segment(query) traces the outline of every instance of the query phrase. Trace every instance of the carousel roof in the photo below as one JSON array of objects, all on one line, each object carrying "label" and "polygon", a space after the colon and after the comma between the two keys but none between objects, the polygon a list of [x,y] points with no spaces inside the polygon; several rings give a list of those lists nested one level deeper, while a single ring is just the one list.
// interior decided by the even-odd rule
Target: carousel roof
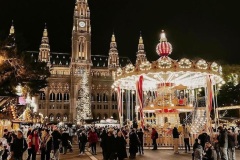
[{"label": "carousel roof", "polygon": [[114,86],[119,86],[123,89],[136,89],[136,80],[138,80],[140,76],[143,76],[144,81],[143,82],[143,90],[147,91],[148,90],[155,90],[160,83],[172,83],[176,86],[182,85],[187,87],[189,89],[193,88],[197,88],[206,86],[206,77],[210,76],[213,85],[219,83],[223,81],[222,76],[222,67],[215,62],[208,62],[203,59],[196,60],[192,60],[185,58],[178,60],[174,60],[167,56],[172,52],[172,46],[167,40],[164,32],[162,32],[160,42],[157,46],[156,50],[160,57],[158,60],[150,62],[146,60],[138,64],[134,65],[130,63],[123,67],[118,68],[115,75],[115,79]]}]

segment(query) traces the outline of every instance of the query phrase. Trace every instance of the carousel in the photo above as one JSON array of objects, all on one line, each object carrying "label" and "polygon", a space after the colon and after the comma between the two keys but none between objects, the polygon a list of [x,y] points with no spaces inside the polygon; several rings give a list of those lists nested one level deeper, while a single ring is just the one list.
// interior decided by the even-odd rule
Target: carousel
[{"label": "carousel", "polygon": [[[222,67],[215,62],[208,62],[204,59],[192,60],[185,58],[178,60],[174,60],[169,57],[172,51],[172,45],[168,42],[164,30],[160,35],[160,41],[156,47],[156,52],[160,57],[158,60],[150,62],[145,58],[135,65],[131,64],[118,68],[115,74],[115,80],[113,86],[118,93],[118,101],[122,100],[121,96],[122,96],[121,92],[125,90],[134,90],[136,93],[136,114],[141,126],[145,126],[150,125],[154,126],[172,128],[176,126],[180,126],[181,123],[188,123],[192,133],[200,132],[200,130],[207,126],[211,126],[212,121],[210,117],[210,112],[215,110],[217,100],[215,96],[215,93],[224,82],[222,76]],[[180,114],[185,115],[183,119],[181,119]],[[121,101],[117,104],[121,105]],[[121,112],[119,117],[122,117]],[[119,120],[122,124],[122,119]]]}]

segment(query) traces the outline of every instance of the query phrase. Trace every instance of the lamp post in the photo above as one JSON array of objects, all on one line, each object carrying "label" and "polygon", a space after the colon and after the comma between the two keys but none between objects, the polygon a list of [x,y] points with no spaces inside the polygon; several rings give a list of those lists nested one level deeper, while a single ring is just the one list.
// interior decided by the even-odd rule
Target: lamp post
[{"label": "lamp post", "polygon": [[121,111],[121,121],[122,119],[121,124],[122,122],[121,126],[123,126],[123,112],[124,106],[123,108],[124,102],[123,98],[125,90],[123,88],[121,91],[121,95],[122,99],[121,97],[122,103],[121,108],[122,106]]},{"label": "lamp post", "polygon": [[135,93],[135,91],[133,89],[131,93],[133,94],[131,94],[132,96],[132,105],[131,109],[132,117],[132,122],[134,118],[133,115],[134,109],[132,108],[134,108],[133,104],[134,106],[134,101],[133,96]]}]

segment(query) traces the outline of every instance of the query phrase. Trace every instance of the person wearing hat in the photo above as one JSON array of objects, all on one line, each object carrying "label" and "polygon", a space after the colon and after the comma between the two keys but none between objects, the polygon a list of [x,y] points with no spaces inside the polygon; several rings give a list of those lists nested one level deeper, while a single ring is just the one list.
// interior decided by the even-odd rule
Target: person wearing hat
[{"label": "person wearing hat", "polygon": [[15,160],[22,160],[23,153],[27,150],[28,147],[27,144],[26,140],[23,137],[23,132],[20,130],[17,131],[17,136],[13,141],[12,145],[11,146],[11,155],[14,159]]}]

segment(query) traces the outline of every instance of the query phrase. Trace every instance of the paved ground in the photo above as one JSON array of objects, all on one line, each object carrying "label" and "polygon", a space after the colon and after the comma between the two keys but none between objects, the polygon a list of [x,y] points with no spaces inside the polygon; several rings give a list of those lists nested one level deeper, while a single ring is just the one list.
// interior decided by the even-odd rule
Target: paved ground
[{"label": "paved ground", "polygon": [[[136,160],[191,160],[191,153],[184,153],[184,150],[180,150],[180,154],[174,154],[172,149],[160,149],[156,151],[151,151],[153,150],[146,149],[144,153],[146,154],[142,155],[137,155],[137,156]],[[84,155],[77,155],[79,154],[79,150],[77,145],[73,145],[73,148],[74,152],[70,153],[69,152],[65,155],[61,154],[60,156],[60,160],[103,160],[103,158],[101,153],[101,149],[98,145],[97,148],[97,155],[92,156],[90,152],[86,152],[86,154]],[[237,150],[236,153],[237,160],[240,160],[240,150]],[[40,160],[40,155],[38,155],[36,160]]]}]

